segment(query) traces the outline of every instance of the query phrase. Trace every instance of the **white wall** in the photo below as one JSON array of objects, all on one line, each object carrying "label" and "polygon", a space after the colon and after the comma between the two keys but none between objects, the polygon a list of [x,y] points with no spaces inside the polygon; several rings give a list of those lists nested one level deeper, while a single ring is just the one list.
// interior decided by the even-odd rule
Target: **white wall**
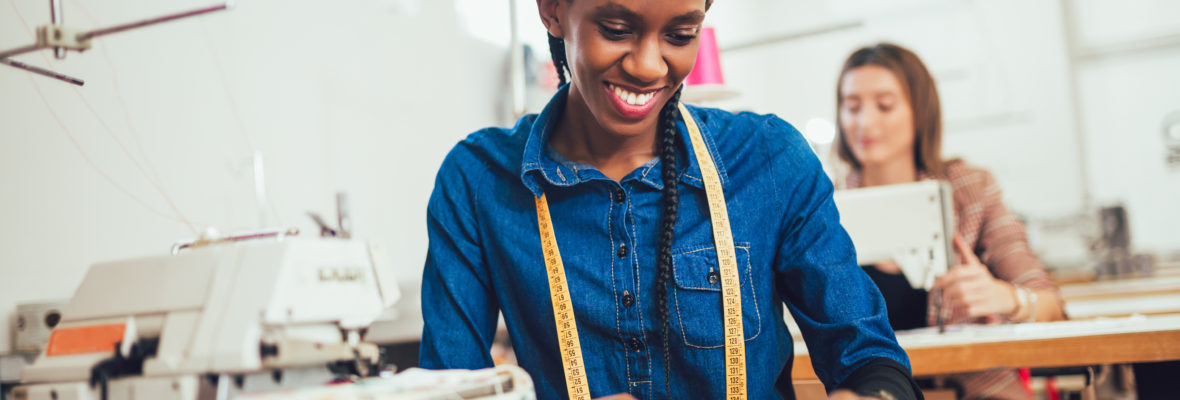
[{"label": "white wall", "polygon": [[[315,233],[306,210],[332,215],[335,191],[351,194],[356,236],[385,242],[398,266],[404,297],[399,306],[404,330],[417,330],[418,283],[426,247],[424,211],[438,163],[455,142],[477,127],[507,123],[506,50],[494,24],[481,23],[473,35],[463,17],[507,20],[506,5],[458,14],[455,9],[494,0],[354,0],[345,2],[249,0],[231,11],[99,39],[93,50],[56,62],[35,54],[18,58],[88,80],[80,90],[0,65],[0,316],[9,314],[16,303],[68,297],[92,262],[161,253],[177,240],[193,237],[146,175],[157,176],[160,188],[195,225],[229,232],[266,225],[296,226]],[[940,85],[946,119],[945,151],[993,170],[1012,209],[1037,221],[1082,212],[1085,183],[1097,204],[1127,203],[1135,243],[1146,251],[1180,250],[1178,172],[1164,166],[1158,124],[1163,113],[1180,108],[1180,58],[1176,46],[1125,55],[1107,55],[1076,62],[1069,57],[1062,1],[970,0],[744,0],[715,2],[706,22],[716,26],[722,49],[762,38],[849,23],[852,28],[724,54],[723,62],[729,83],[743,95],[721,106],[777,113],[801,128],[810,117],[834,118],[834,87],[842,60],[857,46],[888,39],[913,48],[927,61]],[[1074,0],[1072,13],[1084,48],[1101,48],[1177,33],[1173,1]],[[206,4],[200,0],[66,0],[68,25],[103,26]],[[0,3],[0,50],[32,41],[10,4],[34,25],[49,20],[43,1]],[[250,160],[254,150],[263,153],[272,208],[260,214],[254,205]],[[0,318],[0,353],[9,350],[9,318]],[[535,29],[533,2],[522,1],[521,21]],[[43,104],[38,88],[67,129],[67,133]],[[1082,154],[1090,167],[1087,175],[1079,170]],[[1078,71],[1079,85],[1070,80],[1071,65]],[[1078,248],[1077,239],[1057,246]],[[1075,90],[1081,113],[1072,107]]]},{"label": "white wall", "polygon": [[[400,0],[359,0],[344,2],[255,0],[238,2],[234,10],[100,38],[90,51],[57,62],[32,53],[17,59],[85,79],[86,86],[77,90],[63,83],[0,65],[0,266],[0,353],[10,350],[10,315],[16,303],[69,297],[91,262],[165,253],[174,241],[193,237],[146,175],[159,176],[159,186],[199,231],[210,225],[224,232],[258,228],[260,219],[254,201],[250,161],[254,150],[263,153],[272,208],[263,214],[268,225],[297,226],[310,235],[319,233],[305,213],[311,211],[334,217],[334,193],[344,191],[351,195],[355,236],[385,242],[398,268],[405,297],[399,307],[416,324],[418,285],[426,250],[425,208],[439,162],[458,140],[479,127],[504,123],[506,48],[471,38],[450,1]],[[83,28],[115,24],[205,5],[208,1],[80,0],[65,2],[67,24]],[[8,2],[0,5],[0,50],[25,45],[33,40]],[[49,21],[45,1],[14,2],[31,25]],[[59,126],[38,91],[69,132]]]},{"label": "white wall", "polygon": [[[944,155],[964,157],[975,164],[990,168],[1005,188],[1008,201],[1019,211],[1040,216],[1067,215],[1081,210],[1081,176],[1077,175],[1078,151],[1070,109],[1065,45],[1060,14],[1054,3],[1045,1],[931,2],[911,1],[913,7],[858,11],[847,0],[816,8],[816,2],[790,2],[754,2],[768,8],[746,24],[765,28],[765,37],[784,32],[796,32],[852,21],[862,23],[858,27],[726,53],[724,67],[730,82],[744,93],[737,106],[778,114],[802,129],[807,120],[816,116],[835,121],[835,86],[843,60],[857,47],[888,40],[910,48],[921,55],[937,80],[944,105],[945,138]],[[740,45],[750,38],[720,36],[721,47]],[[719,36],[728,34],[723,25],[740,26],[735,20],[716,21]],[[1044,153],[1047,148],[1058,149],[1047,159]],[[770,23],[782,15],[788,22]],[[792,27],[790,20],[805,20]]]},{"label": "white wall", "polygon": [[1078,63],[1081,120],[1090,168],[1090,182],[1097,205],[1124,204],[1127,209],[1133,244],[1139,251],[1180,254],[1180,167],[1166,165],[1163,119],[1170,113],[1180,113],[1180,29],[1175,17],[1180,14],[1180,2],[1161,0],[1126,2],[1111,0],[1079,0],[1071,11],[1081,29],[1078,36],[1083,57]]},{"label": "white wall", "polygon": [[[1121,2],[1110,0],[1023,1],[1013,0],[967,1],[888,0],[786,1],[717,2],[708,20],[716,27],[728,83],[742,92],[741,98],[717,104],[724,107],[776,113],[801,129],[810,118],[835,119],[835,86],[843,60],[858,46],[889,40],[912,49],[922,57],[938,82],[944,113],[944,155],[962,157],[995,173],[1010,208],[1033,221],[1055,226],[1077,214],[1093,215],[1095,206],[1126,203],[1131,217],[1133,243],[1140,252],[1167,253],[1180,249],[1180,237],[1173,228],[1180,225],[1180,174],[1164,167],[1160,122],[1164,113],[1180,108],[1180,84],[1174,71],[1180,70],[1180,46],[1165,46],[1153,51],[1086,61],[1071,57],[1066,16],[1067,10],[1078,27],[1079,46],[1089,49],[1180,33],[1174,18],[1178,5],[1170,1]],[[1092,225],[1068,223],[1068,232],[1046,232],[1038,250],[1064,268],[1088,263],[1085,249]],[[745,46],[760,39],[838,27],[846,28],[756,47]],[[1074,67],[1078,70],[1079,85],[1070,77]]]}]

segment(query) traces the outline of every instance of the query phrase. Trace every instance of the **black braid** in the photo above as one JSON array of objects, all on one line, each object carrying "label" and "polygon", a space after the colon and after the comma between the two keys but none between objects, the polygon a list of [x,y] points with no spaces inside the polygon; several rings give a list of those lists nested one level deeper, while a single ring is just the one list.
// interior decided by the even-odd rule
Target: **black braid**
[{"label": "black braid", "polygon": [[569,71],[568,61],[566,55],[564,40],[550,34],[548,37],[551,56],[559,81],[559,87],[564,86],[567,82],[564,71]]},{"label": "black braid", "polygon": [[[672,278],[672,248],[677,218],[678,195],[677,144],[679,137],[677,122],[679,118],[679,101],[682,90],[678,88],[660,111],[657,133],[657,142],[661,164],[661,175],[664,183],[663,192],[663,211],[659,236],[659,246],[657,254],[657,278],[655,284],[655,296],[660,315],[665,367],[669,371],[665,375],[665,392],[670,396],[670,376],[671,366],[669,341],[671,341],[670,326],[670,309],[668,303],[669,282]],[[566,85],[565,71],[570,71],[563,39],[549,35],[549,44],[551,56],[561,85]]]},{"label": "black braid", "polygon": [[677,90],[660,111],[657,141],[661,163],[661,176],[664,184],[663,191],[663,212],[659,237],[659,246],[657,256],[656,302],[659,309],[662,325],[663,351],[664,360],[667,371],[665,375],[665,392],[670,396],[670,377],[671,373],[670,356],[670,312],[668,298],[669,283],[672,277],[672,253],[671,249],[674,239],[678,202],[677,140],[679,136],[677,125],[679,111],[678,107],[681,90]]}]

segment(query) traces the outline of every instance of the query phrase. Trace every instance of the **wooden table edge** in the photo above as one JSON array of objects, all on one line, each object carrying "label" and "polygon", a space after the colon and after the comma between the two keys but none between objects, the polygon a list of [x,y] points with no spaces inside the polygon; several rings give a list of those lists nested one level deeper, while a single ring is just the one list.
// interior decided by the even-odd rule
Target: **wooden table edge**
[{"label": "wooden table edge", "polygon": [[[975,343],[911,348],[907,350],[915,376],[925,376],[976,371],[999,367],[1022,368],[1040,368],[1180,360],[1180,329],[1165,331],[1138,332],[1058,338]],[[792,380],[817,379],[809,355],[796,355],[793,365]]]}]

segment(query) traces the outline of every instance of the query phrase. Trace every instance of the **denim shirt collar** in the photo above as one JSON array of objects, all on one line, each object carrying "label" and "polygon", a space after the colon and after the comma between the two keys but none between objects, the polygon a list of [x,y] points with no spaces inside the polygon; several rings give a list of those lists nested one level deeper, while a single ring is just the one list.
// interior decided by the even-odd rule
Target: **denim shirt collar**
[{"label": "denim shirt collar", "polygon": [[[548,136],[555,129],[557,121],[565,107],[569,92],[569,83],[559,89],[550,101],[530,125],[520,124],[517,129],[529,129],[522,156],[521,179],[524,185],[537,197],[543,193],[542,181],[549,185],[564,187],[573,186],[593,179],[593,175],[602,176],[592,166],[567,160],[548,146]],[[678,121],[677,125],[680,136],[680,153],[678,159],[689,161],[680,170],[679,181],[688,186],[703,190],[704,186],[696,156],[691,156],[691,143],[684,121]],[[717,167],[723,189],[727,186],[728,178],[725,166],[717,151],[713,136],[708,127],[701,120],[697,107],[688,106],[689,112],[696,122],[706,146]],[[640,168],[638,180],[658,189],[663,189],[663,183],[657,161],[653,160]]]}]

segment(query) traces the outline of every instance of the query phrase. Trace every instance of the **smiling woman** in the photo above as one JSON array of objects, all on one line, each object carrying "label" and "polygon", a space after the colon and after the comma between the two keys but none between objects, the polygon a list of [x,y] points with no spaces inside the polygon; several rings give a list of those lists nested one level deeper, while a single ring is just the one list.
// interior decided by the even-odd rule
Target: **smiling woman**
[{"label": "smiling woman", "polygon": [[540,114],[523,116],[512,129],[490,128],[475,132],[453,149],[441,166],[427,214],[430,243],[422,288],[424,325],[420,365],[429,368],[479,368],[492,366],[488,350],[501,312],[521,364],[533,377],[539,398],[585,398],[618,394],[640,398],[795,398],[790,382],[792,342],[782,317],[784,303],[798,320],[818,374],[836,398],[915,398],[907,360],[888,326],[883,301],[864,272],[857,267],[851,243],[838,221],[830,184],[803,136],[779,117],[685,106],[678,101],[683,80],[693,68],[701,26],[711,2],[704,0],[538,0],[539,15],[550,36],[551,53],[563,86]]}]

